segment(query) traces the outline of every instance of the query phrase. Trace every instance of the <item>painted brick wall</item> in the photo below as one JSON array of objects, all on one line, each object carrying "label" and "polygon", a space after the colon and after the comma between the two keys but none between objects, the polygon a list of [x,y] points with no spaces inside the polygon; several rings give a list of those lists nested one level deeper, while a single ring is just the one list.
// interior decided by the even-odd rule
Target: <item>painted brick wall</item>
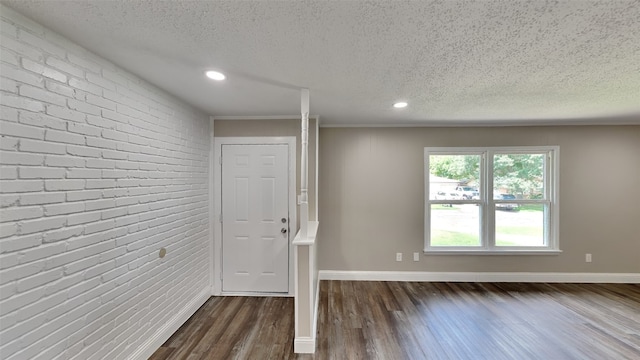
[{"label": "painted brick wall", "polygon": [[[1,5],[1,34],[0,197],[0,358],[7,360],[22,359],[122,359],[137,354],[163,331],[179,313],[199,305],[209,292],[208,168],[209,126],[207,117],[147,83],[5,7]],[[167,248],[167,256],[161,259],[158,254],[161,247]]]}]

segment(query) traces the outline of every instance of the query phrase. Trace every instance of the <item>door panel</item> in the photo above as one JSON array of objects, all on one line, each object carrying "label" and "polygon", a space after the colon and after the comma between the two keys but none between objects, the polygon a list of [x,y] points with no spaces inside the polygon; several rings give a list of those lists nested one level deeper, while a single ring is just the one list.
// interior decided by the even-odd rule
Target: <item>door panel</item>
[{"label": "door panel", "polygon": [[[226,292],[288,292],[289,263],[288,162],[288,145],[222,145],[222,290]],[[282,222],[283,217],[287,222]]]}]

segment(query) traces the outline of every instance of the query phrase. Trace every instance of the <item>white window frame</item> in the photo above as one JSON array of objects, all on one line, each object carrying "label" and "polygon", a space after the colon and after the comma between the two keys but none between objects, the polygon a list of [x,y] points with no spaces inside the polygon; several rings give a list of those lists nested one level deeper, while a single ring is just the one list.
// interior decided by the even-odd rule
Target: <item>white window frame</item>
[{"label": "white window frame", "polygon": [[[517,147],[424,147],[424,182],[425,186],[424,207],[424,254],[431,254],[456,255],[463,254],[490,255],[514,255],[557,254],[561,253],[559,246],[559,197],[558,193],[559,185],[559,146],[521,146]],[[546,154],[544,174],[544,199],[524,200],[494,200],[493,191],[493,159],[495,154]],[[430,199],[430,182],[429,155],[480,155],[480,198],[476,200],[440,200]],[[546,206],[544,233],[545,246],[495,246],[495,207],[496,203],[541,204]],[[431,208],[432,204],[475,204],[479,207],[480,229],[480,246],[430,246],[430,228]]]}]

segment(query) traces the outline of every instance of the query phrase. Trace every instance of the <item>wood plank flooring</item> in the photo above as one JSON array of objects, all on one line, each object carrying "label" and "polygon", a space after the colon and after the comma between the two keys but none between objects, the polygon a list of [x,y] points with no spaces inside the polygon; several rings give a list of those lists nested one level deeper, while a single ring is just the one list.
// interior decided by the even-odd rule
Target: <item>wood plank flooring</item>
[{"label": "wood plank flooring", "polygon": [[618,284],[530,284],[508,283],[444,283],[323,281],[321,285],[317,352],[313,355],[293,355],[294,322],[292,298],[219,297],[210,299],[152,356],[151,360],[240,359],[510,359],[543,359],[548,360],[581,359],[640,359],[640,285]]}]

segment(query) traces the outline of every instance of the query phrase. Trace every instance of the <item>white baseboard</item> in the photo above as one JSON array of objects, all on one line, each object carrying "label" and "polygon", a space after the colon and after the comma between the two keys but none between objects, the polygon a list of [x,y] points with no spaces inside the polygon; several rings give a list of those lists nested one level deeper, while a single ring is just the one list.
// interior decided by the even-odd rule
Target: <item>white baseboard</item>
[{"label": "white baseboard", "polygon": [[294,353],[311,354],[315,353],[316,345],[316,339],[315,335],[312,337],[299,337],[294,339]]},{"label": "white baseboard", "polygon": [[225,297],[223,296],[236,297],[293,297],[296,295],[292,293],[271,293],[263,292],[265,293],[259,292],[224,292],[220,293],[216,293],[211,296],[218,296]]},{"label": "white baseboard", "polygon": [[211,296],[211,292],[210,288],[206,288],[197,296],[191,301],[179,312],[175,315],[165,324],[159,327],[157,331],[134,352],[128,359],[135,359],[146,360],[168,339],[207,301]]},{"label": "white baseboard", "polygon": [[403,281],[444,282],[527,282],[532,283],[536,282],[557,283],[627,283],[636,284],[640,283],[640,273],[562,273],[540,272],[422,272],[400,271],[351,271],[319,270],[319,279],[324,280],[382,281]]}]

